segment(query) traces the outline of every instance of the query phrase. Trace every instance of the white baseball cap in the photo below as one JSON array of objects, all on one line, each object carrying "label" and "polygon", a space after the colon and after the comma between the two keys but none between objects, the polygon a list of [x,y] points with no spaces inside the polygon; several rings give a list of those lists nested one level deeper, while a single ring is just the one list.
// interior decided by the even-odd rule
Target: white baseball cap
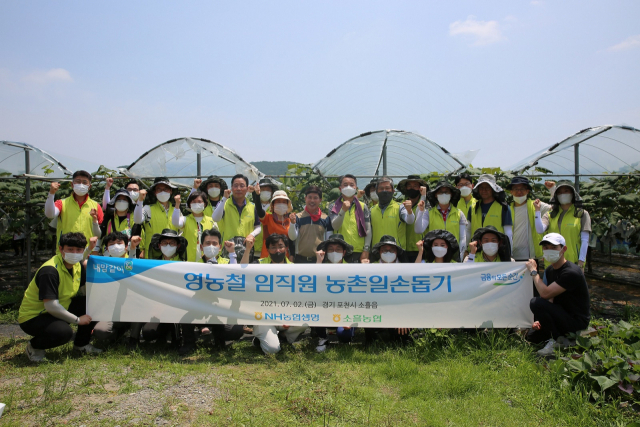
[{"label": "white baseball cap", "polygon": [[565,238],[560,234],[558,233],[550,233],[546,235],[545,235],[540,243],[540,245],[541,245],[546,242],[554,245],[558,245],[565,246],[566,244]]}]

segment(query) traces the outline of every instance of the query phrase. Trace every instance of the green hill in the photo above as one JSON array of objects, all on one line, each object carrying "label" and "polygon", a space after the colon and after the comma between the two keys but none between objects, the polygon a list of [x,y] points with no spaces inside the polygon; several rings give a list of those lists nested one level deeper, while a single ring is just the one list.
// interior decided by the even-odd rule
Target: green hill
[{"label": "green hill", "polygon": [[284,175],[287,171],[288,165],[298,163],[293,161],[260,161],[256,162],[250,162],[263,173],[267,175]]}]

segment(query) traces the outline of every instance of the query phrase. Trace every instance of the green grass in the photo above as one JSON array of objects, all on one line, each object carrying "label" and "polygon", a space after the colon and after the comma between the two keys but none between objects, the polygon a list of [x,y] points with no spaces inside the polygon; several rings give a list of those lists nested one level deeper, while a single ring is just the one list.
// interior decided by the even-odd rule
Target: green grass
[{"label": "green grass", "polygon": [[8,404],[1,422],[5,425],[117,425],[152,424],[164,420],[171,425],[329,425],[333,426],[374,425],[467,426],[471,425],[516,426],[562,425],[571,426],[623,426],[638,419],[630,409],[618,409],[619,401],[590,401],[582,390],[568,385],[543,368],[532,347],[517,336],[501,331],[471,335],[433,330],[406,348],[383,344],[369,348],[358,345],[335,345],[322,354],[314,353],[314,341],[308,339],[297,347],[285,346],[280,354],[266,357],[248,342],[236,343],[231,350],[216,352],[202,345],[192,357],[182,359],[176,352],[147,345],[140,352],[129,354],[121,347],[110,348],[105,354],[93,357],[74,358],[69,344],[48,352],[50,363],[39,365],[29,363],[23,353],[27,340],[0,339],[0,401]]}]

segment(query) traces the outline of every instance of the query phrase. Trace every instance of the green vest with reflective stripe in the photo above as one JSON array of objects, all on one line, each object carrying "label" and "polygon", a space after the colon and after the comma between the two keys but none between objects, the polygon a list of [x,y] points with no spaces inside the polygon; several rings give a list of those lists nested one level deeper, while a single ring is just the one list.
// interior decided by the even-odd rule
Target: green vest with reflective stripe
[{"label": "green vest with reflective stripe", "polygon": [[221,231],[223,242],[232,239],[237,236],[247,237],[254,229],[255,217],[255,205],[247,199],[241,214],[240,214],[231,197],[225,201],[224,210],[224,221],[222,225],[218,224],[219,230]]},{"label": "green vest with reflective stripe", "polygon": [[[73,265],[73,276],[70,274],[63,261],[62,255],[59,253],[53,257],[42,265],[38,271],[45,266],[53,266],[58,272],[59,278],[58,297],[59,303],[66,309],[68,309],[72,298],[77,294],[80,287],[81,275],[81,264],[80,262]],[[28,286],[19,310],[18,322],[22,323],[36,317],[41,314],[46,312],[43,301],[39,299],[39,289],[36,283],[37,272]]]},{"label": "green vest with reflective stripe", "polygon": [[[539,244],[541,241],[543,236],[537,233],[535,225],[535,208],[533,204],[533,200],[528,199],[526,203],[527,205],[527,209],[529,224],[531,232],[531,237],[533,240],[533,244],[535,248],[535,257],[538,259],[543,256],[542,248]],[[515,211],[515,204],[513,201],[510,206],[511,210],[513,225],[513,241],[516,242],[516,231],[515,222],[516,218]]]},{"label": "green vest with reflective stripe", "polygon": [[435,230],[445,230],[454,235],[458,243],[460,243],[460,209],[450,205],[450,210],[447,216],[446,223],[445,222],[442,214],[437,207],[432,207],[429,211],[429,228],[425,231],[429,232]]},{"label": "green vest with reflective stripe", "polygon": [[[490,262],[492,261],[485,260],[482,252],[478,253],[477,253],[474,259],[474,262]],[[493,262],[501,262],[500,257],[501,256],[497,255]]]},{"label": "green vest with reflective stripe", "polygon": [[[267,257],[259,259],[259,263],[262,264],[271,264],[272,262],[270,256],[267,256]],[[293,264],[293,262],[292,262],[285,256],[284,260],[286,264]]]},{"label": "green vest with reflective stripe", "polygon": [[504,233],[504,228],[502,222],[502,213],[503,205],[502,205],[496,201],[494,201],[486,215],[483,223],[481,204],[479,201],[476,205],[476,207],[472,208],[471,223],[471,234],[470,238],[472,238],[477,229],[484,227],[491,226],[495,227],[499,232]]},{"label": "green vest with reflective stripe", "polygon": [[372,246],[378,243],[384,235],[390,235],[394,237],[399,245],[404,249],[406,246],[406,229],[405,224],[400,218],[400,208],[401,204],[393,200],[392,200],[387,207],[383,214],[380,208],[379,204],[374,206],[371,210]]},{"label": "green vest with reflective stripe", "polygon": [[[364,251],[365,237],[360,237],[355,212],[356,208],[354,203],[352,202],[351,206],[348,211],[344,212],[344,216],[342,224],[339,230],[334,231],[334,233],[342,234],[346,242],[353,246],[353,252],[358,253]],[[364,210],[365,204],[354,198],[353,202],[359,203],[362,209]]]},{"label": "green vest with reflective stripe", "polygon": [[192,262],[203,262],[202,257],[199,253],[200,241],[201,232],[217,227],[211,217],[203,216],[199,228],[197,222],[193,214],[189,214],[185,219],[183,234],[188,243],[187,250],[187,261]]},{"label": "green vest with reflective stripe", "polygon": [[57,239],[56,251],[59,252],[59,242],[61,235],[71,232],[79,232],[85,235],[88,242],[93,235],[93,219],[90,214],[91,209],[98,209],[98,203],[88,197],[84,204],[80,207],[73,197],[73,195],[62,200],[62,209],[57,221],[57,225],[56,229]]},{"label": "green vest with reflective stripe", "polygon": [[170,205],[168,211],[165,211],[163,206],[158,201],[154,204],[149,206],[151,214],[150,220],[146,221],[143,228],[145,232],[143,244],[144,244],[143,248],[145,249],[145,258],[149,258],[149,245],[154,234],[160,234],[165,229],[171,229],[177,231],[179,230],[172,224],[171,218],[174,210],[174,206]]},{"label": "green vest with reflective stripe", "polygon": [[564,258],[574,263],[578,262],[579,255],[581,247],[581,241],[580,237],[582,225],[581,222],[581,218],[575,217],[575,205],[572,205],[564,215],[561,224],[561,228],[558,227],[558,222],[561,212],[559,212],[554,217],[550,218],[550,223],[547,233],[559,233],[565,238],[567,249]]}]

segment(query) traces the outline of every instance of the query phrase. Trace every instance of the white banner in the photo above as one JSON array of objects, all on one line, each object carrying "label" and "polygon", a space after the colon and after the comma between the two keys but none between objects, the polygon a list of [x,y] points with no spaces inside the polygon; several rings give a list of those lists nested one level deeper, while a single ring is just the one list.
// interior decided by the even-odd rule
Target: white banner
[{"label": "white banner", "polygon": [[364,327],[422,327],[456,328],[493,327],[497,328],[530,327],[534,319],[528,305],[533,293],[532,280],[523,263],[373,264],[224,265],[99,257],[91,256],[87,268],[88,315],[98,321],[151,322],[209,324],[341,326]]}]

